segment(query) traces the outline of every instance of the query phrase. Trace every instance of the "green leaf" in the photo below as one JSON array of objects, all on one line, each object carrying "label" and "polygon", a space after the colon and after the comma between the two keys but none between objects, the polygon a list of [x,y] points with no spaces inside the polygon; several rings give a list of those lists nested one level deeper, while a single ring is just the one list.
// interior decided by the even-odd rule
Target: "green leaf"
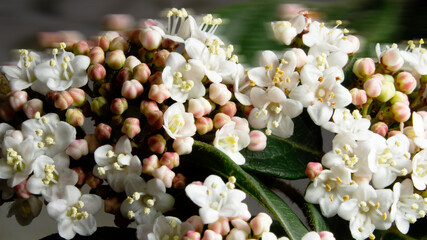
[{"label": "green leaf", "polygon": [[237,180],[236,185],[255,199],[271,213],[280,223],[290,238],[297,240],[301,239],[308,231],[301,221],[285,202],[257,179],[243,170],[241,167],[236,164],[226,155],[213,146],[203,142],[195,141],[193,146],[193,150],[187,161],[191,161],[193,164],[205,167],[224,177],[234,176]]},{"label": "green leaf", "polygon": [[315,231],[318,232],[325,231],[329,231],[329,227],[327,223],[325,221],[322,215],[319,211],[314,205],[310,203],[306,203],[307,212],[308,212],[310,220],[310,225],[312,225]]},{"label": "green leaf", "polygon": [[268,137],[267,147],[263,151],[257,152],[253,152],[245,149],[240,152],[246,157],[246,164],[242,166],[245,170],[253,172],[277,177],[287,179],[293,179],[306,178],[305,169],[308,162],[313,162],[320,161],[322,154],[322,137],[320,128],[314,124],[306,112],[305,112],[293,120],[295,125],[293,136],[287,139],[273,136]]}]

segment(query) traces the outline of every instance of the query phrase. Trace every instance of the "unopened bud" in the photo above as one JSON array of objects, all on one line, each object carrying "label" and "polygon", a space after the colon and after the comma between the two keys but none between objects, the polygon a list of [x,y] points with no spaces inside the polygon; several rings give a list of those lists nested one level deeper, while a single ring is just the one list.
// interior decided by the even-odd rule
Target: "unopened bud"
[{"label": "unopened bud", "polygon": [[161,165],[166,166],[170,169],[172,169],[175,167],[179,166],[179,161],[180,163],[179,156],[176,152],[165,152],[162,156],[159,162]]},{"label": "unopened bud", "polygon": [[367,96],[372,97],[370,98],[375,98],[379,96],[381,92],[382,86],[382,81],[384,78],[385,77],[381,74],[375,74],[363,84],[363,87],[366,92]]},{"label": "unopened bud", "polygon": [[386,123],[382,122],[378,122],[374,124],[371,127],[371,131],[373,131],[373,132],[378,134],[384,137],[385,137],[388,131],[388,125]]},{"label": "unopened bud", "polygon": [[86,155],[89,153],[89,149],[88,142],[84,139],[77,139],[70,143],[65,152],[65,153],[71,157],[76,160],[80,159],[81,157]]},{"label": "unopened bud", "polygon": [[401,102],[406,104],[408,105],[410,104],[409,99],[407,94],[406,96],[406,94],[399,91],[396,91],[395,95],[393,96],[391,100],[390,99],[391,104],[393,104],[397,102]]},{"label": "unopened bud", "polygon": [[203,135],[209,132],[213,129],[213,122],[211,118],[205,117],[200,117],[202,118],[198,118],[195,122],[196,128],[199,135]]},{"label": "unopened bud", "polygon": [[159,168],[160,164],[159,163],[158,157],[154,154],[147,158],[143,159],[142,166],[142,173],[150,175],[152,175],[154,170],[158,168]]},{"label": "unopened bud", "polygon": [[9,106],[15,111],[19,111],[23,108],[24,104],[28,101],[28,96],[27,92],[23,91],[14,91],[8,94],[8,98]]},{"label": "unopened bud", "polygon": [[110,111],[115,114],[120,115],[125,111],[128,109],[128,103],[126,99],[127,98],[116,98],[114,99],[113,99],[110,105]]},{"label": "unopened bud", "polygon": [[212,83],[209,88],[209,98],[214,102],[219,105],[223,105],[228,102],[231,98],[232,94],[228,89],[226,85],[221,83]]},{"label": "unopened bud", "polygon": [[394,120],[398,122],[405,122],[410,118],[411,114],[411,110],[409,106],[407,104],[399,102],[397,102],[391,106],[391,112]]},{"label": "unopened bud", "polygon": [[112,197],[104,200],[104,212],[112,214],[116,214],[120,213],[120,208],[121,204],[120,200],[116,197]]},{"label": "unopened bud", "polygon": [[245,231],[235,228],[233,228],[227,236],[226,240],[234,240],[247,239],[248,233],[245,232]]},{"label": "unopened bud", "polygon": [[157,67],[164,67],[167,59],[170,53],[168,50],[164,49],[163,49],[159,51],[158,51],[154,54],[153,61],[154,65]]},{"label": "unopened bud", "polygon": [[260,151],[264,150],[267,144],[267,138],[265,134],[261,131],[257,130],[252,130],[249,135],[250,135],[250,143],[248,146],[248,150],[253,151]]},{"label": "unopened bud", "polygon": [[80,109],[73,109],[71,108],[67,110],[65,114],[66,122],[72,125],[73,126],[83,126],[85,118],[83,114]]},{"label": "unopened bud", "polygon": [[201,236],[199,232],[193,231],[190,230],[190,232],[189,230],[183,238],[183,240],[200,240]]},{"label": "unopened bud", "polygon": [[110,44],[110,40],[106,37],[108,36],[102,36],[98,38],[98,46],[104,51],[108,51],[109,49]]},{"label": "unopened bud", "polygon": [[305,172],[306,176],[311,180],[312,180],[316,177],[322,172],[323,168],[321,163],[315,162],[309,162],[307,165]]},{"label": "unopened bud", "polygon": [[28,199],[31,195],[31,193],[27,190],[26,186],[27,182],[27,180],[25,179],[13,187],[14,190],[17,196],[22,199]]},{"label": "unopened bud", "polygon": [[381,62],[384,67],[388,70],[394,72],[398,70],[403,66],[404,60],[401,56],[398,48],[389,48],[389,49],[385,51],[385,52],[381,58]]},{"label": "unopened bud", "polygon": [[91,107],[92,112],[96,113],[99,116],[103,116],[104,113],[106,113],[109,106],[107,101],[105,97],[100,96],[93,99],[90,105]]},{"label": "unopened bud", "polygon": [[78,179],[76,184],[79,185],[83,185],[81,184],[85,183],[85,178],[86,176],[84,171],[83,168],[79,167],[76,167],[71,169],[76,173],[77,173]]},{"label": "unopened bud", "polygon": [[162,37],[158,31],[150,29],[145,29],[147,30],[144,30],[140,33],[139,38],[141,43],[144,48],[150,51],[158,48],[162,42]]},{"label": "unopened bud", "polygon": [[133,68],[133,78],[137,80],[141,83],[143,84],[146,83],[151,74],[151,73],[150,69],[146,63],[140,63]]},{"label": "unopened bud", "polygon": [[187,137],[185,138],[176,138],[174,141],[172,146],[174,150],[178,155],[182,155],[189,154],[192,152],[192,147],[194,143],[194,139],[191,137]]},{"label": "unopened bud", "polygon": [[[194,231],[201,233],[202,233],[204,226],[203,220],[202,220],[200,216],[197,215],[193,215],[184,222],[190,223],[193,227]],[[179,174],[176,176],[181,175],[183,174]]]},{"label": "unopened bud", "polygon": [[231,101],[229,101],[224,104],[225,105],[220,106],[219,111],[226,114],[227,115],[231,117],[232,117],[236,114],[237,110],[237,108],[235,103]]},{"label": "unopened bud", "polygon": [[221,240],[223,239],[221,234],[219,234],[209,229],[204,232],[202,240]]},{"label": "unopened bud", "polygon": [[142,84],[138,81],[134,79],[133,79],[129,81],[125,81],[122,86],[121,92],[122,96],[128,99],[135,99],[142,94],[143,90],[143,88]]},{"label": "unopened bud", "polygon": [[91,65],[88,69],[88,76],[91,80],[96,81],[101,81],[105,79],[106,75],[106,70],[102,64],[97,63],[93,65]]},{"label": "unopened bud", "polygon": [[397,87],[398,90],[406,94],[410,94],[413,92],[417,85],[417,81],[411,73],[407,72],[401,72],[396,76],[395,81],[395,83]]},{"label": "unopened bud", "polygon": [[393,77],[389,75],[384,75],[385,79],[383,80],[382,81],[382,86],[380,95],[376,98],[378,100],[382,102],[386,102],[390,100],[395,94],[396,90],[394,85],[394,81]]},{"label": "unopened bud", "polygon": [[365,91],[366,90],[355,88],[354,88],[350,90],[350,92],[352,96],[352,103],[357,106],[359,106],[365,104],[367,101],[367,95]]},{"label": "unopened bud", "polygon": [[167,38],[165,39],[163,39],[162,44],[161,42],[162,47],[166,49],[171,52],[175,50],[179,45],[179,43]]},{"label": "unopened bud", "polygon": [[272,220],[270,216],[262,212],[260,213],[250,221],[250,225],[254,235],[260,235],[265,232],[269,232],[270,231],[270,227],[272,223]]},{"label": "unopened bud", "polygon": [[161,111],[156,111],[152,112],[149,112],[147,115],[147,121],[149,125],[155,129],[161,129],[162,127],[164,122],[163,117],[163,112]]},{"label": "unopened bud", "polygon": [[320,233],[319,231],[320,240],[336,240],[333,234],[334,233],[332,233],[328,231],[321,231]]},{"label": "unopened bud", "polygon": [[159,85],[155,84],[151,86],[151,87],[148,94],[148,98],[155,101],[160,104],[162,103],[170,97],[170,94],[168,89],[165,84],[161,84]]},{"label": "unopened bud", "polygon": [[[186,179],[184,175],[180,173],[179,173],[174,177],[173,182],[173,187],[176,189],[184,189],[186,185],[185,182]],[[202,227],[203,229],[203,224]]]},{"label": "unopened bud", "polygon": [[211,105],[208,100],[203,97],[199,97],[201,98],[194,99],[190,99],[188,103],[188,109],[187,111],[193,114],[195,118],[199,118],[211,112]]},{"label": "unopened bud", "polygon": [[63,91],[56,95],[55,94],[54,104],[56,108],[63,110],[67,109],[73,102],[74,101],[71,95],[67,91]]},{"label": "unopened bud", "polygon": [[109,53],[106,61],[107,65],[114,70],[118,70],[122,68],[123,67],[126,60],[126,57],[123,51],[121,50],[114,50]]},{"label": "unopened bud", "polygon": [[307,56],[305,52],[302,49],[298,48],[292,48],[291,51],[296,54],[297,59],[297,63],[296,68],[299,69],[303,67],[307,62]]},{"label": "unopened bud", "polygon": [[353,35],[348,35],[346,36],[348,41],[352,43],[353,47],[354,47],[352,53],[349,55],[351,55],[358,51],[360,47],[360,42],[359,38]]},{"label": "unopened bud", "polygon": [[209,229],[223,236],[227,235],[230,231],[230,227],[228,218],[221,216],[220,216],[217,221],[213,222],[208,225],[208,229]]},{"label": "unopened bud", "polygon": [[94,133],[96,137],[99,141],[102,141],[110,139],[112,130],[111,126],[108,125],[103,123],[101,123],[96,126]]},{"label": "unopened bud", "polygon": [[140,105],[140,112],[144,114],[146,117],[148,116],[150,112],[160,111],[157,104],[153,101],[142,101]]},{"label": "unopened bud", "polygon": [[148,146],[152,152],[159,154],[161,154],[165,151],[166,145],[166,141],[162,135],[158,134],[151,136],[148,139]]},{"label": "unopened bud", "polygon": [[148,83],[149,81],[150,85],[157,84],[163,84],[162,73],[161,71],[157,71],[148,78]]},{"label": "unopened bud", "polygon": [[90,51],[89,47],[89,43],[88,45],[87,41],[81,40],[77,42],[73,45],[73,53],[77,55],[85,55]]},{"label": "unopened bud", "polygon": [[134,138],[135,136],[141,132],[140,123],[138,119],[136,118],[131,117],[126,119],[125,120],[122,127],[121,132],[126,135],[130,138]]},{"label": "unopened bud", "polygon": [[100,145],[100,144],[95,135],[96,134],[87,134],[84,138],[85,141],[86,139],[88,146],[88,148],[90,153],[94,153],[94,152]]},{"label": "unopened bud", "polygon": [[42,113],[43,111],[43,103],[40,99],[34,98],[25,103],[23,107],[23,110],[28,119],[34,118],[36,113]]},{"label": "unopened bud", "polygon": [[132,72],[134,68],[134,67],[142,63],[141,62],[138,58],[135,58],[137,57],[130,55],[132,56],[128,56],[125,62],[125,66],[123,67],[126,67],[130,69]]},{"label": "unopened bud", "polygon": [[154,177],[162,181],[164,184],[166,188],[170,188],[172,185],[173,178],[175,177],[175,173],[170,169],[166,166],[162,166],[154,170],[152,174],[153,176]]},{"label": "unopened bud", "polygon": [[103,64],[105,60],[105,54],[104,50],[100,47],[96,46],[91,49],[88,55],[91,61],[91,64]]},{"label": "unopened bud", "polygon": [[213,123],[215,128],[218,129],[219,129],[227,123],[231,121],[231,118],[227,115],[223,113],[218,113],[214,116]]},{"label": "unopened bud", "polygon": [[389,138],[397,135],[402,134],[402,132],[398,130],[391,130],[393,131],[389,131],[387,137]]},{"label": "unopened bud", "polygon": [[353,66],[353,71],[357,77],[361,78],[365,78],[371,76],[375,73],[375,62],[370,58],[360,58],[362,59],[358,59]]},{"label": "unopened bud", "polygon": [[119,36],[115,38],[110,42],[109,50],[112,51],[116,50],[120,50],[124,52],[127,52],[129,48],[129,43],[121,36]]},{"label": "unopened bud", "polygon": [[72,106],[77,107],[81,106],[82,105],[86,102],[86,95],[84,91],[82,89],[78,88],[72,88],[68,90],[68,92],[71,96],[73,100]]},{"label": "unopened bud", "polygon": [[231,120],[232,121],[236,123],[235,128],[235,130],[239,130],[245,132],[245,133],[249,133],[250,131],[248,120],[244,118],[239,117],[235,116],[237,117],[232,117]]}]

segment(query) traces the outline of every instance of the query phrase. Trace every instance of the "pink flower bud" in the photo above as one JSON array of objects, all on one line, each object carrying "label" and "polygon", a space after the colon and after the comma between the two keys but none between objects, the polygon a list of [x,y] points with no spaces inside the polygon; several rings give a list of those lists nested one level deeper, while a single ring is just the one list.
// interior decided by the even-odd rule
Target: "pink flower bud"
[{"label": "pink flower bud", "polygon": [[348,41],[351,42],[354,47],[352,53],[349,55],[351,55],[358,51],[360,47],[360,43],[359,38],[353,35],[348,35],[346,36]]},{"label": "pink flower bud", "polygon": [[56,99],[58,94],[59,96],[59,92],[55,91],[50,91],[46,93],[45,98],[48,103],[54,103],[55,99],[55,97]]},{"label": "pink flower bud", "polygon": [[125,67],[126,67],[130,69],[132,72],[133,70],[133,68],[138,65],[141,64],[141,61],[137,58],[136,57],[131,55],[132,56],[128,56],[125,62],[124,68]]},{"label": "pink flower bud", "polygon": [[8,103],[9,102],[2,102],[0,105],[0,119],[7,122],[11,121],[15,116],[15,111],[13,111],[13,110]]},{"label": "pink flower bud", "polygon": [[160,111],[156,102],[152,101],[142,101],[140,105],[140,112],[144,114],[147,117],[151,111],[152,112]]},{"label": "pink flower bud", "polygon": [[385,137],[388,131],[388,125],[386,123],[382,122],[378,122],[374,124],[371,127],[371,131],[373,131],[373,132],[378,134],[384,137]]},{"label": "pink flower bud", "polygon": [[105,28],[105,29],[117,31],[130,29],[134,26],[135,22],[134,18],[131,15],[127,14],[109,14],[105,16],[104,15],[103,24]]},{"label": "pink flower bud", "polygon": [[110,41],[107,36],[100,36],[98,39],[98,45],[103,51],[107,51],[109,50],[110,42]]},{"label": "pink flower bud", "polygon": [[184,237],[183,236],[183,240],[200,240],[201,236],[199,232],[193,231],[188,231]]},{"label": "pink flower bud", "polygon": [[143,91],[143,87],[141,83],[134,79],[133,79],[129,81],[125,81],[123,84],[121,91],[122,96],[129,99],[134,99],[141,95]]},{"label": "pink flower bud", "polygon": [[90,153],[94,153],[94,152],[100,145],[100,144],[95,135],[96,134],[87,134],[84,138],[85,141],[86,139],[88,146],[88,148]]},{"label": "pink flower bud", "polygon": [[219,105],[223,105],[228,102],[231,98],[232,94],[228,89],[226,85],[221,83],[212,83],[209,88],[209,98],[214,102]]},{"label": "pink flower bud", "polygon": [[110,42],[110,51],[119,50],[124,51],[122,52],[127,52],[129,48],[129,44],[123,37],[119,36],[115,38]]},{"label": "pink flower bud", "polygon": [[220,216],[217,221],[212,223],[208,225],[208,229],[209,229],[223,236],[227,235],[230,231],[230,227],[228,218],[224,217]]},{"label": "pink flower bud", "polygon": [[175,50],[179,45],[179,43],[174,41],[170,39],[163,39],[162,44],[161,42],[162,47],[166,49],[171,52]]},{"label": "pink flower bud", "polygon": [[407,94],[406,96],[406,94],[399,91],[396,91],[395,95],[393,96],[391,100],[390,99],[391,104],[393,104],[397,102],[401,102],[406,104],[408,105],[410,104],[409,99]]},{"label": "pink flower bud", "polygon": [[215,129],[219,129],[227,123],[231,121],[231,118],[227,115],[223,113],[217,113],[214,117],[213,121]]},{"label": "pink flower bud", "polygon": [[205,117],[200,117],[202,118],[198,118],[195,122],[196,128],[199,135],[203,135],[209,132],[213,129],[213,122],[211,118]]},{"label": "pink flower bud", "polygon": [[228,235],[226,239],[227,240],[238,240],[247,239],[248,235],[249,234],[245,232],[245,231],[237,229],[238,228],[233,228]]},{"label": "pink flower bud", "polygon": [[195,140],[191,137],[187,137],[185,138],[176,138],[173,143],[172,146],[174,150],[178,155],[182,155],[189,154],[192,152],[192,148],[194,141]]},{"label": "pink flower bud", "polygon": [[82,105],[86,102],[86,95],[84,91],[82,89],[78,88],[71,88],[68,92],[71,96],[73,100],[72,106],[78,107]]},{"label": "pink flower bud", "polygon": [[381,92],[382,86],[382,81],[384,78],[385,77],[381,74],[375,74],[363,84],[363,87],[366,92],[367,96],[372,97],[370,98],[375,98],[379,96]]},{"label": "pink flower bud", "polygon": [[157,67],[164,67],[167,59],[170,53],[168,50],[164,49],[163,49],[159,51],[158,51],[154,54],[153,61],[154,65]]},{"label": "pink flower bud", "polygon": [[203,236],[202,240],[222,240],[222,235],[215,232],[211,230],[206,230],[203,235]]},{"label": "pink flower bud", "polygon": [[108,55],[106,62],[109,67],[114,70],[118,70],[122,68],[123,67],[126,60],[126,57],[123,51],[121,50],[113,50],[115,51],[111,51]]},{"label": "pink flower bud", "polygon": [[65,114],[66,122],[72,125],[73,126],[83,126],[85,118],[85,117],[81,111],[80,109],[71,109],[71,108],[67,110]]},{"label": "pink flower bud", "polygon": [[148,145],[151,151],[158,154],[162,154],[165,150],[166,146],[166,141],[162,135],[158,134],[151,136],[148,139]]},{"label": "pink flower bud", "polygon": [[306,176],[311,180],[312,180],[316,177],[322,172],[323,168],[321,164],[322,163],[314,162],[309,162],[307,165],[305,172]]},{"label": "pink flower bud", "polygon": [[307,63],[307,56],[305,52],[302,49],[298,48],[292,48],[291,51],[296,54],[297,59],[297,63],[296,68],[300,69],[301,68]]},{"label": "pink flower bud", "polygon": [[89,153],[89,149],[88,142],[84,139],[77,139],[70,143],[65,152],[66,154],[70,156],[74,159],[77,160],[86,155]]},{"label": "pink flower bud", "polygon": [[381,58],[381,62],[384,67],[388,70],[394,72],[398,70],[403,66],[404,60],[401,56],[398,48],[394,48],[392,47],[385,51],[385,52]]},{"label": "pink flower bud", "polygon": [[27,181],[26,179],[24,180],[15,186],[13,188],[18,197],[22,199],[28,199],[31,195],[31,194],[27,189],[26,187]]},{"label": "pink flower bud", "polygon": [[153,112],[149,112],[147,116],[147,120],[148,124],[154,128],[155,129],[161,129],[163,125],[164,121],[163,118],[163,112],[161,111],[155,111]]},{"label": "pink flower bud", "polygon": [[399,102],[397,102],[391,106],[391,112],[394,120],[398,122],[405,122],[410,118],[411,114],[411,110],[409,106],[407,104]]},{"label": "pink flower bud", "polygon": [[270,216],[262,212],[250,221],[250,225],[252,229],[254,235],[260,235],[265,232],[269,232],[270,231],[270,227],[272,223],[272,220]]},{"label": "pink flower bud", "polygon": [[104,50],[100,47],[96,46],[98,47],[93,47],[90,51],[88,55],[91,61],[91,64],[103,64],[105,60],[105,54]]},{"label": "pink flower bud", "polygon": [[118,85],[122,85],[125,84],[123,83],[132,79],[132,72],[128,67],[124,67],[120,69],[120,70],[116,76],[115,80],[113,81]]},{"label": "pink flower bud", "polygon": [[72,168],[73,171],[77,173],[78,179],[76,184],[79,185],[83,185],[81,184],[85,183],[85,176],[86,178],[83,168],[79,167],[74,167],[76,168]]},{"label": "pink flower bud", "polygon": [[248,223],[244,220],[240,218],[236,218],[236,219],[231,220],[231,224],[236,228],[245,232],[249,235],[251,232],[251,228]]},{"label": "pink flower bud", "polygon": [[402,134],[402,132],[397,130],[391,130],[393,131],[389,131],[387,137],[388,135],[388,138],[392,137],[399,134]]},{"label": "pink flower bud", "polygon": [[170,97],[170,94],[168,89],[164,84],[160,84],[160,85],[155,84],[151,86],[151,87],[148,94],[148,98],[155,101],[160,104],[162,103]]},{"label": "pink flower bud", "polygon": [[125,118],[121,131],[122,133],[127,135],[129,138],[133,138],[134,137],[141,132],[140,124],[139,119],[131,117],[126,119]]},{"label": "pink flower bud", "polygon": [[411,94],[416,87],[417,85],[417,81],[410,72],[401,72],[396,76],[395,81],[396,85],[398,90],[406,94]]},{"label": "pink flower bud", "polygon": [[89,47],[89,43],[88,45],[87,41],[81,40],[77,42],[73,45],[73,53],[77,55],[85,55],[90,51]]},{"label": "pink flower bud", "polygon": [[103,116],[103,114],[107,112],[108,107],[108,103],[106,99],[106,98],[102,97],[97,97],[93,99],[90,105],[91,109],[91,111],[95,113],[99,116]]},{"label": "pink flower bud", "polygon": [[370,58],[361,58],[356,61],[353,67],[353,71],[357,77],[361,78],[365,78],[371,76],[375,73],[375,62]]},{"label": "pink flower bud", "polygon": [[67,91],[63,91],[56,95],[55,94],[54,104],[56,108],[63,110],[67,109],[73,102],[74,101],[71,95]]},{"label": "pink flower bud", "polygon": [[138,65],[136,65],[133,69],[133,75],[134,79],[138,80],[139,82],[143,84],[146,83],[151,74],[151,70],[150,69],[146,63],[142,63]]},{"label": "pink flower bud", "polygon": [[104,200],[104,212],[112,214],[116,214],[120,213],[120,208],[121,204],[120,200],[116,197],[112,197]]},{"label": "pink flower bud", "polygon": [[[193,227],[194,231],[201,233],[202,233],[204,225],[204,224],[200,216],[196,215],[193,215],[184,222],[190,223]],[[180,175],[179,173],[178,175]]]},{"label": "pink flower bud", "polygon": [[105,79],[106,75],[106,70],[102,64],[97,63],[93,65],[91,65],[88,69],[88,76],[91,80],[96,81],[101,81]]},{"label": "pink flower bud", "polygon": [[108,125],[103,123],[101,123],[96,126],[94,133],[96,137],[99,141],[102,141],[110,139],[112,130],[111,126]]},{"label": "pink flower bud", "polygon": [[144,48],[150,51],[158,48],[162,42],[162,37],[158,31],[150,29],[145,29],[140,33],[139,38],[141,43]]},{"label": "pink flower bud", "polygon": [[166,166],[161,166],[153,171],[153,177],[154,177],[162,181],[164,184],[166,188],[170,188],[172,185],[173,178],[175,177],[175,173]]},{"label": "pink flower bud", "polygon": [[249,133],[250,131],[249,124],[247,119],[239,117],[232,117],[231,120],[232,121],[236,123],[235,128],[237,130],[244,131],[242,132]]},{"label": "pink flower bud", "polygon": [[147,158],[143,159],[142,166],[142,173],[150,175],[152,175],[154,170],[160,167],[159,161],[157,155],[153,154]]},{"label": "pink flower bud", "polygon": [[188,109],[187,111],[193,114],[195,118],[199,118],[211,112],[211,106],[208,100],[202,97],[195,99],[190,99],[188,103]]},{"label": "pink flower bud", "polygon": [[162,84],[163,82],[162,77],[162,73],[161,71],[157,71],[148,78],[148,83],[149,81],[150,85],[157,84]]},{"label": "pink flower bud", "polygon": [[110,111],[115,114],[119,115],[121,114],[128,109],[128,103],[126,99],[127,98],[116,98],[114,99],[113,99],[110,105]]},{"label": "pink flower bud", "polygon": [[396,90],[395,91],[394,81],[393,77],[389,75],[384,75],[385,79],[383,80],[382,81],[382,86],[380,95],[376,98],[376,99],[382,102],[386,102],[390,100],[395,94]]},{"label": "pink flower bud", "polygon": [[352,103],[357,106],[359,106],[365,104],[367,101],[367,95],[365,91],[365,90],[360,89],[356,88],[354,88],[350,90],[350,92],[352,96]]},{"label": "pink flower bud", "polygon": [[[184,189],[186,185],[185,186],[186,179],[184,175],[180,173],[179,173],[174,177],[173,182],[173,187],[176,189]],[[203,225],[202,223],[202,227],[203,229]],[[201,233],[201,230],[200,231]]]},{"label": "pink flower bud", "polygon": [[176,152],[167,152],[165,153],[164,153],[159,162],[161,165],[166,166],[170,169],[172,169],[175,167],[179,166],[179,161],[180,163],[179,156]]},{"label": "pink flower bud", "polygon": [[24,104],[23,109],[24,112],[28,119],[29,118],[34,118],[34,117],[37,112],[42,113],[43,111],[43,102],[39,99],[35,98],[30,100]]},{"label": "pink flower bud", "polygon": [[226,114],[227,115],[231,117],[232,117],[236,114],[237,110],[237,108],[235,103],[231,101],[229,101],[224,104],[225,105],[220,106],[219,111]]},{"label": "pink flower bud", "polygon": [[254,130],[250,132],[250,143],[247,148],[251,151],[260,151],[264,150],[267,144],[267,138],[265,134],[261,131],[257,130]]},{"label": "pink flower bud", "polygon": [[323,232],[319,232],[320,239],[323,240],[335,240],[335,238],[333,234],[334,233],[332,233],[328,231],[321,231]]},{"label": "pink flower bud", "polygon": [[10,107],[15,111],[19,111],[23,108],[24,104],[28,101],[28,96],[27,92],[23,91],[13,91],[7,95]]}]

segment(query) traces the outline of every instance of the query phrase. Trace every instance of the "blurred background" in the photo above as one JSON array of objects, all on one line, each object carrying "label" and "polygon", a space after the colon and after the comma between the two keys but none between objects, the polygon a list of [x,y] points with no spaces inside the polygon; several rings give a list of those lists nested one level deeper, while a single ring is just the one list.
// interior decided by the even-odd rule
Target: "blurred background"
[{"label": "blurred background", "polygon": [[[286,15],[283,8],[277,7],[284,3],[291,3],[281,0],[257,0],[253,1],[235,0],[129,0],[125,1],[105,0],[0,0],[0,66],[13,59],[11,49],[41,49],[41,37],[59,31],[76,31],[70,33],[73,37],[85,39],[96,35],[105,29],[104,16],[108,14],[129,14],[137,25],[141,19],[154,18],[161,19],[160,12],[165,9],[173,7],[191,9],[193,14],[217,13],[221,18],[228,19],[219,30],[236,49],[242,62],[249,64],[256,64],[257,52],[268,49],[279,51],[283,51],[284,47],[273,40],[270,36],[268,22],[278,20]],[[374,56],[374,46],[376,42],[389,43],[404,43],[408,40],[417,40],[421,38],[427,38],[427,23],[424,16],[427,11],[427,4],[422,0],[318,0],[298,2],[313,11],[315,17],[332,24],[338,19],[343,20],[344,26],[350,30],[351,34],[363,36],[361,40],[364,44],[359,55]],[[57,232],[56,222],[48,217],[43,206],[41,216],[28,226],[20,227],[14,218],[6,218],[8,208],[6,203],[0,207],[0,239],[38,239]],[[104,215],[99,218],[98,226],[112,225],[113,219],[112,215]],[[303,194],[306,182],[289,183],[296,186]],[[58,35],[48,35],[54,38]],[[45,35],[39,35],[44,31]]]}]

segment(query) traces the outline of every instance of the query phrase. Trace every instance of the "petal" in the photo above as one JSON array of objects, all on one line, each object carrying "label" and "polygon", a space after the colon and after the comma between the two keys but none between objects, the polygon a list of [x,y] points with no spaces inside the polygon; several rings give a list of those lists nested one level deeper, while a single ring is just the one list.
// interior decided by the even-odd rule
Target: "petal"
[{"label": "petal", "polygon": [[116,144],[115,149],[114,151],[118,153],[131,154],[132,149],[130,141],[126,135],[124,135],[118,140]]},{"label": "petal", "polygon": [[65,218],[59,222],[58,225],[58,232],[61,237],[67,239],[73,239],[76,234],[76,233],[73,228],[74,228],[73,222],[68,218]]},{"label": "petal", "polygon": [[209,51],[208,50],[206,47],[206,45],[200,41],[194,38],[190,38],[185,41],[185,49],[188,55],[189,56],[194,59],[205,59],[207,56]]},{"label": "petal", "polygon": [[315,124],[320,126],[329,121],[333,113],[333,109],[325,104],[321,103],[316,103],[315,105],[309,106],[308,105],[307,111]]},{"label": "petal", "polygon": [[59,220],[64,218],[65,216],[66,218],[66,213],[68,206],[67,201],[64,199],[59,199],[49,203],[47,206],[47,211],[49,216],[54,219]]},{"label": "petal", "polygon": [[170,53],[166,61],[165,66],[170,66],[173,72],[174,71],[178,68],[184,65],[186,62],[185,58],[180,54],[175,52],[171,52],[173,53]]},{"label": "petal", "polygon": [[103,200],[97,195],[93,194],[83,194],[80,199],[80,200],[84,202],[83,210],[86,211],[90,214],[95,214],[101,209]]},{"label": "petal", "polygon": [[219,212],[210,208],[206,207],[199,209],[199,214],[202,219],[203,223],[205,224],[209,224],[214,222],[218,220],[219,216]]},{"label": "petal", "polygon": [[257,67],[248,71],[248,76],[250,80],[254,82],[257,86],[262,87],[266,87],[272,84],[272,79],[268,78],[267,72],[264,67]]},{"label": "petal", "polygon": [[185,189],[186,194],[194,203],[200,207],[209,207],[209,202],[207,194],[206,195],[207,188],[206,186],[202,186],[194,184],[189,184]]},{"label": "petal", "polygon": [[87,219],[84,219],[77,221],[74,222],[73,231],[74,231],[80,235],[83,236],[89,236],[93,234],[96,231],[97,227],[95,218],[91,215],[89,215]]},{"label": "petal", "polygon": [[263,67],[267,66],[271,64],[273,64],[273,68],[276,68],[274,67],[278,66],[279,62],[278,58],[274,52],[269,50],[267,50],[262,52],[260,57],[259,60],[259,65],[260,67],[266,69]]}]

